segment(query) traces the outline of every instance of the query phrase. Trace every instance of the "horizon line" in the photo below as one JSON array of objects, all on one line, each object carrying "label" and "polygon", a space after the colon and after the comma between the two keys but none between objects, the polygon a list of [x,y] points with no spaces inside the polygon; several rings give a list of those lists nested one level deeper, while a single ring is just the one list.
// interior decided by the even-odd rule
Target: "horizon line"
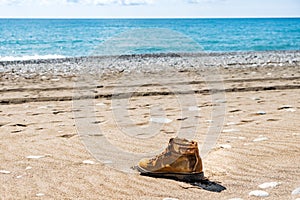
[{"label": "horizon line", "polygon": [[0,15],[0,19],[249,19],[254,18],[252,19],[259,18],[267,18],[265,19],[272,18],[300,18],[300,16],[197,16],[193,17],[187,16],[171,16],[165,17],[159,16],[149,17],[143,16],[135,17],[131,16],[125,17],[115,17],[111,16],[105,17],[89,17],[85,16],[81,17],[69,16],[61,16],[57,17],[51,16],[25,16],[27,17],[21,16],[9,16],[5,17]]}]

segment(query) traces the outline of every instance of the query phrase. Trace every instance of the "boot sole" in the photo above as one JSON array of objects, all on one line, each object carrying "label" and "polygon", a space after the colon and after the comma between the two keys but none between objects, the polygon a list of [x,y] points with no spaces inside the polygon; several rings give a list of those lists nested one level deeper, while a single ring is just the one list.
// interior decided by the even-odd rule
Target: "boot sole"
[{"label": "boot sole", "polygon": [[174,179],[180,181],[187,182],[191,183],[201,181],[205,179],[204,174],[203,172],[197,173],[188,173],[190,174],[184,173],[163,173],[151,172],[144,169],[138,166],[137,165],[137,169],[141,174],[142,175],[149,176],[157,178],[163,178]]}]

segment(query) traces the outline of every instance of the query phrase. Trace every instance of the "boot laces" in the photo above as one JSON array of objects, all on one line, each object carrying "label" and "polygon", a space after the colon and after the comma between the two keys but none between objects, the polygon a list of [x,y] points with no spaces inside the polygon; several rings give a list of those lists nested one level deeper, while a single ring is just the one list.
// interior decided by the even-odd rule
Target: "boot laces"
[{"label": "boot laces", "polygon": [[156,161],[163,158],[165,155],[169,155],[170,153],[169,147],[167,148],[161,153],[157,155],[149,160],[151,162]]}]

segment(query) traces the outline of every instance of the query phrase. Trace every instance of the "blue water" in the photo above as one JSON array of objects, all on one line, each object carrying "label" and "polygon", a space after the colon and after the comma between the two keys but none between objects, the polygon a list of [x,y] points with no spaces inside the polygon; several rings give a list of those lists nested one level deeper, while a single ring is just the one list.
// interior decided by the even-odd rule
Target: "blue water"
[{"label": "blue water", "polygon": [[[271,18],[269,19],[0,19],[0,59],[4,60],[7,59],[33,57],[63,57],[86,56],[93,54],[94,50],[108,40],[112,40],[120,34],[133,29],[140,28],[146,29],[161,28],[174,31],[184,35],[193,41],[201,47],[203,51],[221,52],[240,51],[286,50],[300,50],[300,18]],[[172,42],[172,47],[168,48],[158,48],[154,45],[146,48],[136,48],[133,52],[131,48],[130,53],[145,53],[168,52],[177,47],[182,51],[186,50],[181,46],[185,41],[177,43],[174,39],[166,42],[166,44]],[[132,37],[141,37],[140,40],[147,40],[147,32],[143,36],[132,34]]]}]

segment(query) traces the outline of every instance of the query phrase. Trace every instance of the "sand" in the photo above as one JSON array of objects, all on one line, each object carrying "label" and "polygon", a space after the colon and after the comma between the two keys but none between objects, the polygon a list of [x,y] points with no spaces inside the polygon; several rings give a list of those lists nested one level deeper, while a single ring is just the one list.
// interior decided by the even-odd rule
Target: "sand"
[{"label": "sand", "polygon": [[[196,62],[197,56],[180,58],[169,56],[127,58],[119,58],[118,62],[113,61],[115,67],[109,68],[99,77],[94,68],[89,68],[89,73],[81,68],[83,64],[87,65],[112,62],[101,58],[56,61],[48,62],[2,63],[0,89],[0,191],[1,199],[162,199],[166,198],[183,199],[229,199],[233,198],[250,199],[295,199],[300,197],[292,192],[300,186],[300,97],[300,71],[299,52],[254,52],[250,53],[222,54],[207,55],[206,59],[213,57],[214,62],[221,64],[212,71]],[[147,177],[130,170],[127,165],[134,164],[139,157],[126,161],[123,154],[115,154],[112,149],[119,148],[122,152],[145,153],[154,154],[162,150],[167,145],[169,138],[176,136],[179,131],[192,133],[201,146],[211,125],[215,126],[218,120],[223,124],[215,130],[221,130],[215,145],[203,159],[204,173],[209,180],[226,188],[221,192],[209,191],[190,184],[171,180]],[[91,141],[101,141],[104,135],[111,143],[111,149],[99,146],[100,154],[95,154],[97,144]],[[268,197],[254,197],[258,189],[268,193]],[[159,62],[161,66],[167,64],[169,68],[150,67]],[[159,111],[154,109],[159,105],[165,114],[162,118]],[[124,162],[124,166],[114,166],[110,161],[117,162]],[[105,155],[109,158],[104,162],[96,159]],[[214,108],[220,111],[217,115],[211,115]],[[220,63],[225,57],[231,62]],[[142,70],[135,70],[144,65],[148,65]],[[124,68],[127,64],[133,68]],[[197,104],[193,106],[193,97]],[[123,172],[126,168],[130,173]],[[183,112],[186,107],[189,112]],[[178,67],[172,67],[172,63]]]}]

